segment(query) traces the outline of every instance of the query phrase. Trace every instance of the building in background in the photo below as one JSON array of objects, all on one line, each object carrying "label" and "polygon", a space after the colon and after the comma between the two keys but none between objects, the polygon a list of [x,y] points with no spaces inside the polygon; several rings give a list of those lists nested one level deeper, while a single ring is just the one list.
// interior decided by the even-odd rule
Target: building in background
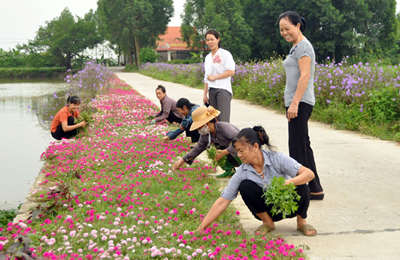
[{"label": "building in background", "polygon": [[182,60],[189,59],[193,56],[189,53],[193,50],[188,49],[186,43],[182,39],[180,31],[181,27],[167,27],[165,35],[160,35],[160,40],[156,42],[156,51],[160,56],[158,60],[161,61]]}]

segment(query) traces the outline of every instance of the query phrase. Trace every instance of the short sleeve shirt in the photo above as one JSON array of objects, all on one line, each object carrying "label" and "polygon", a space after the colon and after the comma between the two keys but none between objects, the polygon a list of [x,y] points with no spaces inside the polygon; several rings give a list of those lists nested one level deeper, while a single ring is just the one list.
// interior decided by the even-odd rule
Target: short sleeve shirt
[{"label": "short sleeve shirt", "polygon": [[295,46],[291,48],[288,55],[283,64],[286,72],[286,85],[284,93],[285,105],[288,108],[291,104],[297,89],[298,82],[300,77],[300,71],[298,63],[299,59],[306,56],[311,58],[310,71],[310,78],[305,92],[300,102],[304,102],[313,106],[315,105],[314,83],[315,61],[315,53],[313,48],[311,44],[307,39],[304,39]]},{"label": "short sleeve shirt", "polygon": [[79,111],[75,111],[77,112],[73,115],[72,115],[68,110],[68,106],[65,106],[56,114],[52,121],[50,129],[51,132],[56,132],[58,126],[63,122],[67,122],[69,117],[71,116],[75,116],[73,117],[77,118],[79,114]]},{"label": "short sleeve shirt", "polygon": [[265,186],[271,183],[272,178],[277,177],[283,177],[286,179],[290,179],[296,177],[297,174],[302,165],[292,158],[283,154],[279,152],[275,152],[262,150],[263,155],[264,159],[264,165],[263,170],[264,178],[260,177],[262,176],[256,172],[252,165],[248,164],[243,164],[238,168],[225,189],[220,196],[228,200],[232,200],[236,198],[238,193],[239,187],[242,181],[247,180],[252,181],[264,189],[264,190],[268,188]]},{"label": "short sleeve shirt", "polygon": [[229,51],[219,48],[216,54],[212,58],[212,53],[210,53],[206,56],[204,65],[205,67],[205,73],[204,82],[208,84],[208,88],[224,89],[228,91],[232,94],[231,77],[223,79],[219,79],[212,81],[210,81],[206,78],[210,75],[218,75],[223,73],[228,70],[235,71],[235,63],[232,55]]}]

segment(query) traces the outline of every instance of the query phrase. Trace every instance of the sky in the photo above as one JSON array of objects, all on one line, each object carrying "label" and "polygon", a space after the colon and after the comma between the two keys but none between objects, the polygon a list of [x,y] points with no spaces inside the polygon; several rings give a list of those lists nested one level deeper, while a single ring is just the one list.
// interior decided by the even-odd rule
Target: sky
[{"label": "sky", "polygon": [[[45,22],[53,19],[59,16],[65,7],[68,7],[72,14],[82,17],[91,9],[96,10],[97,6],[97,0],[20,0],[0,0],[0,47],[4,50],[8,50],[15,47],[18,43],[20,44],[27,43],[29,39],[33,39],[39,27],[45,25]],[[181,22],[180,15],[183,11],[183,7],[185,0],[174,0],[175,14],[168,26],[180,26]],[[396,13],[400,12],[400,0],[396,0],[397,4]]]}]

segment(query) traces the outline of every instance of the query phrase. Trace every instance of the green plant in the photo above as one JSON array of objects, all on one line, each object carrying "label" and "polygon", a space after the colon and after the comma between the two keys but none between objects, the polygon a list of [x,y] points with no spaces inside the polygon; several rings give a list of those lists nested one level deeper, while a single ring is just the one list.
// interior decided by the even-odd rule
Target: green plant
[{"label": "green plant", "polygon": [[149,47],[145,47],[140,50],[140,57],[141,63],[146,63],[148,62],[153,63],[157,61],[157,59],[159,56],[155,50]]},{"label": "green plant", "polygon": [[214,167],[219,166],[217,165],[221,166],[225,165],[225,163],[227,158],[228,157],[224,156],[218,161],[217,162],[215,158],[217,153],[217,149],[213,144],[211,147],[207,149],[207,153],[208,159],[210,159]]},{"label": "green plant", "polygon": [[19,205],[18,209],[2,210],[0,210],[0,228],[2,227],[6,227],[8,223],[13,221],[13,220],[16,216],[21,205]]},{"label": "green plant", "polygon": [[77,131],[79,133],[86,133],[88,125],[94,122],[93,117],[92,119],[92,114],[90,110],[85,110],[87,111],[82,111],[80,114],[79,113],[80,117],[76,122],[77,124],[81,122],[86,121],[87,125],[84,127],[79,127]]},{"label": "green plant", "polygon": [[267,205],[273,204],[272,210],[272,215],[282,214],[283,219],[295,212],[298,208],[297,202],[300,198],[300,197],[295,190],[296,186],[292,183],[285,185],[285,179],[282,177],[274,177],[271,181],[270,185],[267,185],[267,189],[264,192],[263,196],[265,199]]},{"label": "green plant", "polygon": [[137,68],[136,65],[126,65],[124,69],[124,72],[135,72],[139,70]]}]

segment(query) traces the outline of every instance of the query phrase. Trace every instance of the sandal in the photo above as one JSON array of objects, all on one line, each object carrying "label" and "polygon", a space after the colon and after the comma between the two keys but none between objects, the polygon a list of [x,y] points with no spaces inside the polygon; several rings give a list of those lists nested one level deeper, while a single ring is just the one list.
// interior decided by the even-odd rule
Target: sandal
[{"label": "sandal", "polygon": [[[296,229],[301,232],[306,236],[316,236],[317,234],[317,232],[314,227],[308,224],[305,224],[303,225],[299,228]],[[307,234],[308,231],[315,231],[315,233],[313,234]]]},{"label": "sandal", "polygon": [[[272,227],[268,225],[264,224],[260,225],[255,231],[256,235],[258,234],[263,235],[265,235],[275,230],[275,227]],[[259,234],[262,232],[267,232],[264,234]]]}]

